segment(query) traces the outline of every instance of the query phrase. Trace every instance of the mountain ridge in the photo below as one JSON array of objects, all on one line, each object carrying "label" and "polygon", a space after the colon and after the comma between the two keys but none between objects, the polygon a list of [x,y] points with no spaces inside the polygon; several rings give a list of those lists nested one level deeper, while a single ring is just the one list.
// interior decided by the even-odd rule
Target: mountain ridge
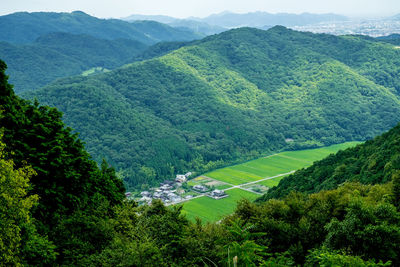
[{"label": "mountain ridge", "polygon": [[39,36],[53,32],[65,32],[75,34],[88,34],[98,38],[111,40],[120,38],[137,40],[149,45],[162,41],[186,41],[201,38],[198,34],[185,30],[176,29],[167,25],[154,22],[146,22],[146,23],[165,28],[169,31],[168,35],[161,37],[151,34],[152,28],[149,26],[146,28],[141,25],[137,25],[124,21],[116,19],[100,19],[89,15],[81,11],[75,11],[70,13],[42,12],[31,12],[33,13],[23,12],[13,13],[8,15],[0,16],[0,40],[18,44],[30,43],[38,38]]}]

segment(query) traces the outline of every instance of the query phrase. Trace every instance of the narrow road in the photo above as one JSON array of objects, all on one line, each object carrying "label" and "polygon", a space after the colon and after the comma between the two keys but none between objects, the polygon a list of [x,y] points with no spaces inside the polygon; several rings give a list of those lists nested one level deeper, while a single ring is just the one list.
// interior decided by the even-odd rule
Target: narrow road
[{"label": "narrow road", "polygon": [[[263,195],[263,193],[258,193],[246,188],[242,188],[245,186],[258,183],[263,181],[273,179],[278,177],[285,176],[291,174],[295,172],[295,170],[292,170],[292,171],[274,176],[271,177],[267,177],[256,181],[250,182],[243,184],[238,185],[234,185],[227,183],[224,184],[232,185],[232,187],[223,190],[226,191],[231,190],[237,188],[254,193],[259,195]],[[194,199],[206,196],[206,194],[204,193],[189,199],[184,199],[178,202],[171,203],[165,204],[166,206],[178,204]],[[215,180],[216,179],[210,178],[212,177],[202,176],[208,178]]]}]

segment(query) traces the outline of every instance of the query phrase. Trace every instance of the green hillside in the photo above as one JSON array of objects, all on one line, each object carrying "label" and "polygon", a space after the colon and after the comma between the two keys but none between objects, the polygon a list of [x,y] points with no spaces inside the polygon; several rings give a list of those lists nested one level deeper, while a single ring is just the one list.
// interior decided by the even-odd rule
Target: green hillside
[{"label": "green hillside", "polygon": [[14,86],[16,93],[29,90],[33,90],[46,85],[58,78],[81,74],[82,72],[95,67],[100,67],[109,69],[113,69],[132,61],[134,57],[144,51],[148,46],[140,42],[126,39],[110,40],[99,39],[88,35],[77,35],[66,33],[52,33],[39,37],[33,44],[19,45],[4,42],[0,42],[0,56],[4,61],[8,62],[8,68],[7,73],[11,76],[10,81]]},{"label": "green hillside", "polygon": [[77,34],[87,34],[98,38],[111,40],[118,39],[130,39],[139,41],[146,44],[153,44],[162,41],[186,41],[200,38],[204,36],[192,32],[188,30],[177,29],[161,23],[151,21],[147,21],[138,23],[130,23],[116,19],[100,19],[89,15],[80,11],[75,11],[71,13],[39,12],[30,13],[26,12],[21,12],[0,16],[0,41],[20,44],[33,42],[39,37],[46,34],[56,32],[63,32]]},{"label": "green hillside", "polygon": [[66,122],[79,132],[97,161],[104,157],[117,168],[127,184],[133,186],[149,183],[172,177],[176,172],[191,171],[201,172],[238,161],[252,158],[281,149],[297,149],[371,138],[395,125],[400,119],[400,74],[400,50],[389,44],[374,42],[351,36],[341,37],[298,32],[281,27],[275,27],[267,31],[246,28],[236,29],[198,41],[157,58],[131,64],[115,71],[86,78],[76,77],[60,81],[29,95],[45,103],[57,106],[64,114]]},{"label": "green hillside", "polygon": [[360,182],[366,184],[386,183],[392,179],[392,175],[400,168],[400,124],[388,132],[356,147],[347,149],[339,152],[313,164],[308,168],[300,170],[282,180],[277,187],[270,189],[267,194],[259,200],[265,200],[271,198],[280,198],[288,194],[292,191],[311,193],[335,188],[339,185],[347,181]]}]

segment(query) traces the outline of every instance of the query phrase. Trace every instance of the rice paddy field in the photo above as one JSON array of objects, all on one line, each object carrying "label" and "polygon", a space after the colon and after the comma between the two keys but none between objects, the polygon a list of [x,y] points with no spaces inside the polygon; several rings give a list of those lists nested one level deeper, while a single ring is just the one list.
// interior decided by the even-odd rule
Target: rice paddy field
[{"label": "rice paddy field", "polygon": [[260,196],[259,195],[240,189],[236,188],[226,191],[230,197],[217,200],[206,196],[188,201],[183,204],[183,214],[186,214],[187,218],[194,221],[196,217],[200,218],[204,223],[209,222],[215,222],[232,213],[236,207],[236,202],[243,198],[253,201]]},{"label": "rice paddy field", "polygon": [[[260,196],[260,192],[249,192],[254,188],[269,188],[278,185],[279,181],[284,178],[286,173],[309,166],[315,161],[323,159],[330,154],[359,144],[361,142],[347,142],[322,148],[294,151],[287,151],[264,157],[236,165],[223,168],[207,173],[188,182],[189,187],[197,184],[212,185],[218,189],[228,189],[226,192],[229,196],[226,198],[216,200],[206,196],[193,199],[183,203],[183,212],[191,221],[198,217],[204,222],[214,222],[233,212],[236,207],[237,201],[244,198],[252,201]],[[229,189],[230,187],[239,185],[246,189],[237,188]],[[274,178],[269,177],[279,176]]]},{"label": "rice paddy field", "polygon": [[220,169],[204,174],[204,176],[235,185],[239,185],[245,183],[257,181],[265,178],[287,173],[291,171],[303,168],[311,165],[314,161],[322,159],[330,154],[358,144],[360,142],[346,142],[348,143],[339,144],[321,148],[295,151],[288,151],[261,158],[236,165]]}]

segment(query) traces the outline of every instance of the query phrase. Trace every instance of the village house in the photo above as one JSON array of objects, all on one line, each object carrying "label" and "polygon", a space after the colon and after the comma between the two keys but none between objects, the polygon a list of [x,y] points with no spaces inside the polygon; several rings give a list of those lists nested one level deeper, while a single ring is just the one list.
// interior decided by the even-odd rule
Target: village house
[{"label": "village house", "polygon": [[183,183],[186,182],[187,178],[185,175],[181,175],[179,174],[177,175],[176,176],[175,181],[179,183]]},{"label": "village house", "polygon": [[223,198],[228,197],[228,196],[225,191],[216,189],[217,190],[215,190],[210,193],[210,197],[214,198],[215,199],[219,199]]},{"label": "village house", "polygon": [[148,191],[144,191],[140,193],[142,197],[151,197],[152,194]]},{"label": "village house", "polygon": [[175,182],[170,180],[163,180],[165,181],[161,183],[160,186],[167,185],[171,186],[172,188],[174,186]]},{"label": "village house", "polygon": [[172,186],[167,184],[165,184],[161,186],[160,189],[164,191],[169,190],[173,189],[172,188]]},{"label": "village house", "polygon": [[193,186],[193,189],[196,191],[200,192],[204,192],[208,191],[208,188],[206,186],[202,185],[197,185]]}]

